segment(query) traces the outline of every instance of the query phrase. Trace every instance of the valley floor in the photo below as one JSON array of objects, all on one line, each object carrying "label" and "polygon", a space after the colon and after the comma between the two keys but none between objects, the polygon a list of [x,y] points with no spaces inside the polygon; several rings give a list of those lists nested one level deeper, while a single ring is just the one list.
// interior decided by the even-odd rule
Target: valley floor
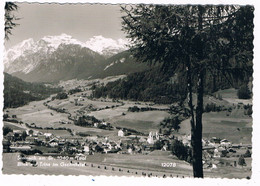
[{"label": "valley floor", "polygon": [[[16,108],[9,108],[4,111],[10,115],[15,115],[16,120],[23,121],[16,123],[4,121],[4,126],[7,126],[14,130],[27,131],[31,129],[43,133],[51,133],[55,136],[66,139],[67,138],[78,137],[79,132],[95,137],[99,136],[114,141],[128,140],[128,137],[119,137],[117,127],[123,127],[136,130],[144,134],[142,138],[146,139],[150,131],[158,131],[159,123],[166,117],[170,115],[167,111],[170,105],[155,105],[151,103],[126,101],[117,102],[107,99],[90,100],[82,95],[89,95],[91,91],[87,90],[86,91],[73,94],[64,100],[56,100],[50,101],[50,98],[45,100],[32,102],[22,107]],[[30,174],[69,175],[91,175],[96,176],[100,175],[137,176],[178,177],[192,177],[192,168],[190,164],[184,161],[179,160],[168,151],[156,150],[141,154],[128,154],[120,153],[108,154],[94,153],[94,155],[87,155],[85,160],[72,160],[72,164],[81,164],[84,166],[73,166],[69,160],[63,160],[55,159],[50,161],[46,160],[37,161],[38,165],[34,167],[30,165],[20,164],[21,162],[17,160],[19,153],[3,153],[3,174]],[[203,138],[208,139],[214,137],[228,140],[236,144],[248,147],[251,146],[252,118],[244,115],[243,111],[236,108],[230,114],[225,111],[204,113],[203,118]],[[242,178],[251,177],[251,158],[245,158],[247,166],[239,167],[230,166],[233,162],[238,160],[238,156],[245,153],[246,147],[227,158],[214,158],[218,162],[229,162],[224,165],[216,163],[218,167],[204,168],[205,177],[238,178]],[[74,125],[68,118],[69,115],[75,116],[80,112],[84,114],[95,116],[98,119],[111,123],[113,130],[108,130],[92,127],[83,127]],[[190,134],[189,119],[186,119],[181,123],[179,132],[175,136],[186,136]],[[129,112],[128,108],[132,106],[157,108],[159,110],[140,112]],[[234,101],[226,98],[223,92],[223,103],[235,107]],[[57,108],[67,110],[63,113],[57,112],[43,104],[47,102],[53,108]],[[33,124],[42,129],[34,129],[27,126]],[[63,130],[52,130],[61,127],[72,130],[71,131]],[[168,167],[163,166],[163,163],[172,164]],[[79,100],[80,104],[75,105],[75,99]],[[54,163],[59,166],[47,166]],[[90,106],[96,110],[88,110]],[[212,101],[213,97],[205,101]],[[43,129],[51,126],[52,129]],[[62,166],[63,163],[71,165]],[[42,157],[37,154],[37,158]],[[48,158],[48,155],[43,156]]]}]

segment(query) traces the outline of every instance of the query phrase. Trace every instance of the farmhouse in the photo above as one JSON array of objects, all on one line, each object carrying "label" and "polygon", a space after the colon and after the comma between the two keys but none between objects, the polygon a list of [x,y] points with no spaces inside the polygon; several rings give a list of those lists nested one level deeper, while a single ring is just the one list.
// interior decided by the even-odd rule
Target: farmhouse
[{"label": "farmhouse", "polygon": [[45,138],[49,138],[53,137],[53,134],[51,133],[44,133],[43,135],[47,137]]},{"label": "farmhouse", "polygon": [[13,130],[14,135],[22,136],[20,135],[22,135],[22,131],[20,130]]},{"label": "farmhouse", "polygon": [[121,128],[118,132],[118,136],[120,137],[124,137],[124,133],[122,129]]},{"label": "farmhouse", "polygon": [[57,147],[59,144],[58,145],[59,141],[57,138],[55,138],[51,139],[48,143],[51,147]]},{"label": "farmhouse", "polygon": [[90,150],[89,146],[86,145],[82,147],[84,148],[83,151],[87,154],[91,153],[90,152]]},{"label": "farmhouse", "polygon": [[231,142],[226,139],[224,139],[220,141],[220,145],[226,147],[231,147],[232,146]]},{"label": "farmhouse", "polygon": [[26,139],[27,142],[30,142],[28,143],[32,145],[36,143],[36,137],[31,136],[27,136]]}]

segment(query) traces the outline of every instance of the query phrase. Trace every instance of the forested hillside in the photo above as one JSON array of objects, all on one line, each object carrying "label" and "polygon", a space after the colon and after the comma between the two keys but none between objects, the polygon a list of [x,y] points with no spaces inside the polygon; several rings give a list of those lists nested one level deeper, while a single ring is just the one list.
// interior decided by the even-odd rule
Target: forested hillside
[{"label": "forested hillside", "polygon": [[[161,70],[160,66],[157,66],[145,71],[129,74],[126,78],[117,80],[117,81],[108,83],[106,86],[100,85],[96,85],[92,87],[93,91],[92,96],[96,98],[107,97],[117,99],[126,99],[138,101],[152,101],[156,103],[160,103],[167,104],[182,100],[183,101],[186,97],[187,93],[186,88],[184,85],[186,81],[186,77],[185,72],[178,69],[174,69],[173,67],[163,71]],[[224,89],[232,87],[237,88],[247,85],[253,75],[250,73],[246,74],[242,77],[235,76],[229,77],[222,76],[218,75],[214,76],[210,73],[206,73],[205,89],[205,93],[210,94],[220,89]],[[196,79],[193,79],[193,83],[196,83]],[[171,72],[175,71],[175,73]]]},{"label": "forested hillside", "polygon": [[44,99],[51,95],[60,91],[62,90],[58,88],[52,88],[48,87],[43,84],[39,83],[32,83],[26,82],[18,78],[11,76],[10,74],[4,73],[4,108],[17,107],[24,105],[32,101]]}]

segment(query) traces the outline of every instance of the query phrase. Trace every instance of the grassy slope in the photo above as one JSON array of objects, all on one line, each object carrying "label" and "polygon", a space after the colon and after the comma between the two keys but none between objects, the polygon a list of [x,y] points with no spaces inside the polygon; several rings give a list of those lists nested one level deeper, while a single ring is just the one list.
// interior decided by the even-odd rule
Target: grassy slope
[{"label": "grassy slope", "polygon": [[[240,143],[251,144],[252,132],[252,117],[244,115],[244,110],[241,106],[240,110],[239,108],[233,109],[231,113],[225,111],[219,112],[203,113],[203,137],[207,138],[214,137],[225,138],[232,141],[234,143]],[[219,100],[212,97],[206,96],[204,98],[204,104],[210,103],[212,102],[218,105],[232,106],[237,104],[237,103],[245,101],[244,105],[245,104],[252,104],[252,99],[246,100],[237,99],[237,95],[236,92],[238,91],[232,88],[230,89],[220,90],[217,92],[221,95],[223,100]],[[190,134],[190,123],[189,118],[181,123],[180,133],[186,134]]]}]

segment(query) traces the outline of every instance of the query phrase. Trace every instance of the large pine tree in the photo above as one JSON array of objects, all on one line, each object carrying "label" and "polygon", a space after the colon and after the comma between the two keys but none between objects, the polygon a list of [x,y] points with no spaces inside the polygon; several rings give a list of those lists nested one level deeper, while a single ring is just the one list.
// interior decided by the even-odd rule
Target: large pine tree
[{"label": "large pine tree", "polygon": [[[133,6],[126,6],[122,7],[123,16],[122,21],[123,28],[131,42],[131,51],[136,58],[140,61],[152,64],[161,63],[163,68],[173,67],[182,68],[186,71],[187,78],[188,102],[191,117],[190,121],[191,127],[192,160],[194,177],[203,177],[202,152],[202,125],[203,103],[204,83],[206,73],[210,73],[215,77],[222,76],[229,80],[229,77],[240,76],[245,72],[252,73],[253,43],[253,7],[249,6],[230,6],[224,5],[218,6],[208,5],[204,6],[196,5],[175,6],[149,5],[137,5]],[[195,108],[192,99],[194,90],[196,91],[197,99],[197,104]],[[198,82],[195,84],[192,83],[194,79]]]}]

